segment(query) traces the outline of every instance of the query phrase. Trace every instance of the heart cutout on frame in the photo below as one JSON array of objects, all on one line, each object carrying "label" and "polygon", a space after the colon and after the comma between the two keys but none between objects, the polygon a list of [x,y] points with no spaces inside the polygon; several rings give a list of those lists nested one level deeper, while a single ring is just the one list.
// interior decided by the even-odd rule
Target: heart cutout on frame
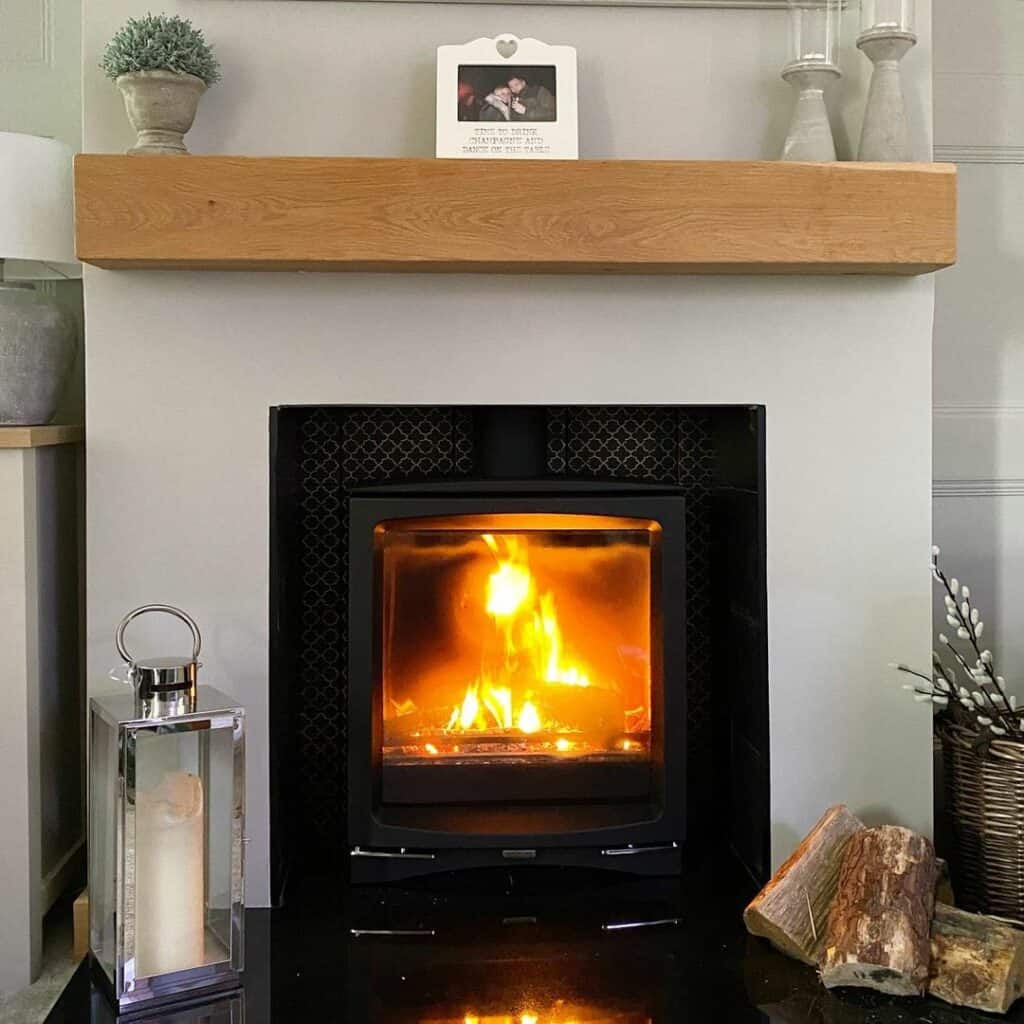
[{"label": "heart cutout on frame", "polygon": [[518,43],[515,39],[510,38],[506,39],[498,39],[495,45],[497,51],[502,58],[507,59],[511,58],[518,51]]}]

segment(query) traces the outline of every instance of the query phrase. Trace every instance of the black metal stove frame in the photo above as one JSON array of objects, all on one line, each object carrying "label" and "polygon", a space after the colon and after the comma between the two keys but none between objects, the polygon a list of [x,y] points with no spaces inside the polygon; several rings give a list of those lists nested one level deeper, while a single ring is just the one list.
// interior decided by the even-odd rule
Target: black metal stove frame
[{"label": "black metal stove frame", "polygon": [[[488,480],[356,490],[349,503],[348,837],[354,881],[375,882],[458,868],[515,864],[604,866],[645,875],[678,872],[681,845],[685,835],[686,752],[686,690],[685,631],[674,625],[685,621],[685,500],[677,488],[592,482]],[[613,516],[657,521],[662,530],[652,566],[652,735],[650,763],[643,765],[568,762],[547,767],[498,766],[431,769],[461,776],[454,789],[476,786],[478,799],[453,801],[450,782],[434,803],[406,791],[401,804],[390,798],[381,752],[383,719],[377,581],[373,530],[380,522],[425,517],[525,513]],[[422,766],[414,771],[430,786],[430,772]]]},{"label": "black metal stove frame", "polygon": [[[766,550],[766,412],[762,406],[606,405],[602,406],[320,405],[270,409],[269,757],[271,886],[275,904],[331,884],[350,862],[372,880],[438,870],[432,831],[374,820],[371,764],[360,756],[357,775],[349,753],[356,722],[350,722],[350,645],[366,634],[350,620],[350,506],[360,493],[369,497],[397,484],[422,496],[450,497],[459,492],[489,499],[516,489],[509,481],[529,481],[530,493],[552,498],[685,495],[685,594],[679,600],[684,615],[663,622],[666,637],[685,636],[685,788],[672,786],[672,813],[685,816],[689,851],[726,843],[760,883],[770,873],[770,821]],[[353,833],[365,844],[383,828],[407,828],[406,852],[424,852],[422,859],[350,857]],[[659,873],[675,871],[679,853],[671,846],[660,854],[600,855],[602,863]],[[605,833],[583,831],[582,846],[557,845],[559,864],[591,864]],[[510,826],[506,815],[500,850],[503,868],[536,863],[552,848],[503,845]],[[496,847],[460,845],[461,855],[442,854],[444,866],[494,864]],[[370,792],[369,821],[350,822],[349,787]],[[530,829],[556,834],[564,823],[534,820]],[[635,812],[610,826],[636,824]],[[432,889],[446,876],[434,874]]]}]

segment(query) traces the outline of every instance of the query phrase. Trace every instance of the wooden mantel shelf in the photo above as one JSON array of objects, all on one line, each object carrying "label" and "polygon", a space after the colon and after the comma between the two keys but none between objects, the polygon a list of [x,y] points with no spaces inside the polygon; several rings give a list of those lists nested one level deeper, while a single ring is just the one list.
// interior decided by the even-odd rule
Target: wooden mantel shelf
[{"label": "wooden mantel shelf", "polygon": [[949,164],[609,161],[502,161],[356,158],[228,157],[146,158],[82,154],[75,167],[77,255],[83,262],[110,269],[138,269],[690,274],[695,273],[801,273],[921,274],[953,264],[956,253],[956,171]]}]

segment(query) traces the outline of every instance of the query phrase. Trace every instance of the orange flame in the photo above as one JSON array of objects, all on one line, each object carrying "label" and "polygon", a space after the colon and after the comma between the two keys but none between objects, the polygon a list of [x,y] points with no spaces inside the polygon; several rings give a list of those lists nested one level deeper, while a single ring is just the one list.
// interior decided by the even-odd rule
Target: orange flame
[{"label": "orange flame", "polygon": [[544,712],[543,687],[550,685],[589,687],[591,682],[584,668],[568,659],[552,592],[539,593],[529,566],[527,545],[523,537],[484,534],[480,536],[495,558],[498,567],[488,576],[485,587],[485,608],[501,641],[501,657],[486,657],[480,676],[469,684],[460,704],[454,707],[447,725],[447,732],[517,730],[525,735],[566,730]]}]

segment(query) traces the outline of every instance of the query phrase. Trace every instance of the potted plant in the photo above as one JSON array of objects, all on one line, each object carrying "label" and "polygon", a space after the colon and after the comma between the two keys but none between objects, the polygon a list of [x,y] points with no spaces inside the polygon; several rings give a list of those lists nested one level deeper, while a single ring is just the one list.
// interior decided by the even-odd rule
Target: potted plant
[{"label": "potted plant", "polygon": [[914,693],[914,699],[937,708],[936,731],[942,745],[945,800],[957,846],[955,885],[959,903],[966,909],[1005,917],[1024,924],[1024,713],[995,666],[993,653],[982,642],[985,626],[968,586],[948,577],[939,564],[940,548],[934,547],[931,574],[942,589],[949,634],[940,631],[931,674],[918,672],[903,663],[891,666],[915,679],[904,687]]},{"label": "potted plant", "polygon": [[115,81],[122,94],[128,116],[137,133],[136,144],[127,151],[131,154],[188,154],[182,137],[192,126],[200,97],[207,87],[220,79],[219,64],[200,30],[193,27],[190,21],[176,16],[146,14],[143,18],[132,18],[112,37],[104,52],[100,66],[107,76]]}]

